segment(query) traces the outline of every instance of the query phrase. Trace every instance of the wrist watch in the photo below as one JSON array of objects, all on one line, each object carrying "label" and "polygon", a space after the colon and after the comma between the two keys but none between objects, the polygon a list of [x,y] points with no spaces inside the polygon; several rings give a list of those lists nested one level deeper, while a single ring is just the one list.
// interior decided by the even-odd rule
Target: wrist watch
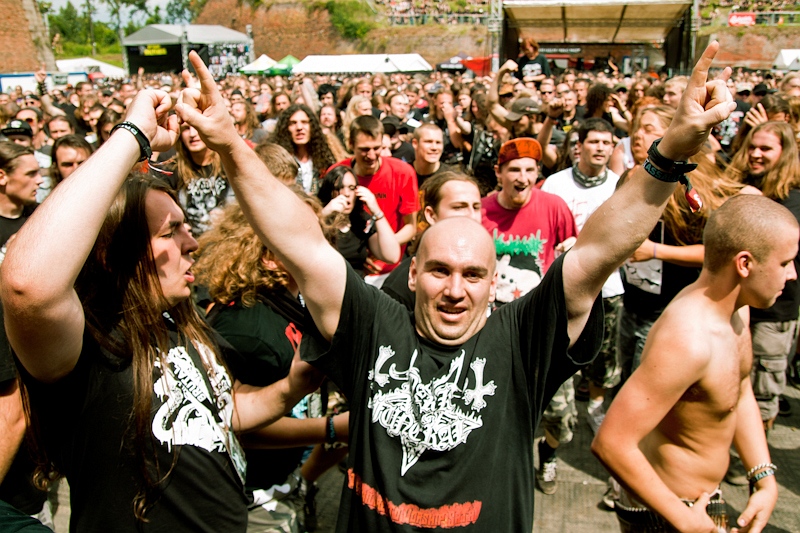
[{"label": "wrist watch", "polygon": [[696,169],[698,165],[687,161],[674,161],[663,156],[658,150],[658,145],[662,140],[661,138],[654,141],[648,151],[648,157],[644,164],[644,169],[653,177],[661,181],[672,183],[677,182],[688,173]]}]

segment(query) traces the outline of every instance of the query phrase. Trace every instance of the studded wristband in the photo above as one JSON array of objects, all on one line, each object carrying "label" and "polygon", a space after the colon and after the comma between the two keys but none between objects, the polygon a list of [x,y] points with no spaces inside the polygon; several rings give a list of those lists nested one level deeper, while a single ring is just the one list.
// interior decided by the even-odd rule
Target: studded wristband
[{"label": "studded wristband", "polygon": [[118,129],[123,129],[131,133],[135,137],[140,148],[140,155],[139,162],[149,160],[152,154],[152,150],[148,139],[135,124],[125,121],[114,126],[111,131],[111,135]]}]

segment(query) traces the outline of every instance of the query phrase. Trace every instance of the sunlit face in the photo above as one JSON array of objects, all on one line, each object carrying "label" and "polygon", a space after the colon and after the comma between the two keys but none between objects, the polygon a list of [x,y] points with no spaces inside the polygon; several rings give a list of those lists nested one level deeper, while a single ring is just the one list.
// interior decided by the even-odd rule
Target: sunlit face
[{"label": "sunlit face", "polygon": [[321,105],[333,105],[334,103],[334,97],[333,93],[329,92],[326,93],[325,93],[320,97],[320,101]]},{"label": "sunlit face", "polygon": [[583,143],[580,143],[580,157],[581,165],[591,169],[595,172],[601,172],[606,166],[613,150],[613,137],[611,132],[589,131]]},{"label": "sunlit face", "polygon": [[575,85],[574,84],[576,78],[575,74],[571,73],[569,73],[564,76],[564,82],[569,85],[570,89],[571,88]]},{"label": "sunlit face", "polygon": [[588,92],[588,84],[582,81],[577,83],[577,81],[573,84],[573,88],[575,92],[579,102],[585,102]]},{"label": "sunlit face", "polygon": [[650,111],[643,113],[639,122],[639,127],[632,136],[631,151],[635,161],[641,165],[647,157],[647,152],[654,141],[659,138],[663,137],[665,130],[658,116]]},{"label": "sunlit face", "polygon": [[56,140],[66,135],[72,134],[73,132],[72,128],[69,122],[65,120],[54,120],[50,122],[49,127],[50,135],[51,139]]},{"label": "sunlit face", "polygon": [[665,87],[665,92],[663,97],[663,101],[665,105],[675,108],[677,108],[683,93],[683,89],[678,85],[670,85]]},{"label": "sunlit face", "polygon": [[785,287],[786,282],[796,280],[797,274],[794,264],[794,260],[798,252],[798,241],[800,237],[800,231],[795,227],[787,224],[782,231],[776,231],[773,237],[774,241],[774,247],[768,256],[761,261],[754,260],[745,285],[753,300],[747,304],[759,308],[768,308],[772,306]]},{"label": "sunlit face", "polygon": [[532,190],[538,178],[538,162],[532,158],[519,158],[506,163],[500,168],[496,167],[496,174],[498,181],[502,188],[498,195],[498,199],[503,207],[510,209],[518,209],[526,205],[531,200]]},{"label": "sunlit face", "polygon": [[579,135],[577,130],[571,130],[569,134],[568,149],[568,156],[572,164],[578,163],[580,161],[581,147],[579,140]]},{"label": "sunlit face", "polygon": [[416,256],[412,261],[409,274],[409,288],[416,293],[415,316],[417,320],[417,329],[422,336],[444,345],[455,345],[462,344],[480,330],[485,323],[488,304],[494,300],[496,286],[495,263],[495,250],[491,239],[483,226],[463,217],[456,217],[440,221],[427,230]]},{"label": "sunlit face", "polygon": [[84,149],[78,149],[68,146],[60,146],[55,154],[54,161],[62,178],[65,179],[71,175],[82,164],[88,159],[89,155]]},{"label": "sunlit face", "polygon": [[23,109],[18,111],[16,115],[17,119],[27,122],[30,126],[32,130],[33,135],[36,136],[40,129],[40,123],[38,118],[36,114],[33,110],[27,109]]},{"label": "sunlit face", "polygon": [[277,112],[282,112],[290,107],[291,103],[287,95],[282,94],[275,97],[274,102],[274,107]]},{"label": "sunlit face", "polygon": [[371,99],[373,94],[373,88],[371,84],[367,82],[361,82],[356,87],[355,94],[363,96],[368,99]]},{"label": "sunlit face", "polygon": [[181,140],[189,154],[204,154],[207,149],[207,147],[200,137],[196,129],[185,123],[181,131]]},{"label": "sunlit face", "polygon": [[471,99],[469,94],[465,93],[462,93],[458,95],[458,102],[462,109],[469,109],[471,104]]},{"label": "sunlit face", "polygon": [[408,98],[402,94],[398,94],[393,96],[389,104],[390,110],[390,114],[404,121],[410,109]]},{"label": "sunlit face", "polygon": [[481,198],[479,188],[472,182],[459,180],[450,180],[441,186],[439,193],[439,203],[435,206],[425,206],[425,217],[431,225],[443,219],[460,216],[467,217],[479,223],[481,222]]},{"label": "sunlit face", "polygon": [[9,172],[0,169],[0,193],[7,197],[10,202],[19,207],[35,203],[37,190],[43,182],[39,165],[34,156],[26,154],[18,157],[14,162],[16,163],[15,168]]},{"label": "sunlit face", "polygon": [[747,150],[748,156],[748,169],[751,174],[757,176],[763,175],[773,169],[781,157],[783,148],[780,139],[775,133],[764,130],[760,130],[753,135],[751,143]]},{"label": "sunlit face", "polygon": [[303,110],[298,110],[289,118],[288,125],[288,129],[292,139],[293,144],[296,146],[307,144],[310,140],[310,120],[307,114]]},{"label": "sunlit face", "polygon": [[350,214],[354,207],[356,197],[357,181],[355,177],[352,173],[348,172],[342,177],[342,185],[339,190],[334,192],[333,196],[334,198],[340,195],[344,196],[348,199],[342,212],[344,214]]},{"label": "sunlit face", "polygon": [[564,111],[570,114],[576,108],[577,104],[577,97],[573,91],[568,91],[564,93],[563,97]]},{"label": "sunlit face", "polygon": [[235,124],[245,124],[247,120],[247,112],[245,104],[242,100],[237,102],[232,100],[231,109],[231,114],[233,118]]},{"label": "sunlit face", "polygon": [[637,101],[645,96],[645,88],[643,84],[634,84],[632,88],[632,93],[635,97]]},{"label": "sunlit face", "polygon": [[453,102],[453,96],[448,93],[441,93],[436,96],[435,102],[435,106],[437,111],[441,112],[445,106],[452,106]]},{"label": "sunlit face", "polygon": [[555,86],[552,80],[544,80],[540,85],[540,93],[541,97],[544,102],[550,102],[555,96]]},{"label": "sunlit face", "polygon": [[337,119],[335,110],[333,107],[325,106],[320,111],[320,122],[323,127],[329,128],[333,128],[336,124]]},{"label": "sunlit face", "polygon": [[800,97],[800,77],[795,77],[787,81],[786,81],[782,88],[785,94],[790,97]]},{"label": "sunlit face", "polygon": [[441,130],[430,128],[423,128],[419,133],[419,139],[415,138],[412,142],[417,157],[426,163],[433,164],[439,161],[443,150],[443,134]]},{"label": "sunlit face", "polygon": [[190,230],[189,225],[185,223],[183,211],[165,192],[150,190],[145,199],[145,212],[150,233],[150,244],[163,295],[170,308],[191,296],[191,284],[196,278],[190,269],[195,260],[189,255],[199,247]]},{"label": "sunlit face", "polygon": [[378,138],[373,138],[362,132],[358,132],[353,141],[353,151],[356,164],[359,168],[359,173],[366,176],[375,174],[379,170],[381,161],[380,157],[383,141],[382,137]]},{"label": "sunlit face", "polygon": [[368,116],[372,114],[372,106],[371,101],[367,100],[363,100],[358,103],[355,108],[356,116]]}]

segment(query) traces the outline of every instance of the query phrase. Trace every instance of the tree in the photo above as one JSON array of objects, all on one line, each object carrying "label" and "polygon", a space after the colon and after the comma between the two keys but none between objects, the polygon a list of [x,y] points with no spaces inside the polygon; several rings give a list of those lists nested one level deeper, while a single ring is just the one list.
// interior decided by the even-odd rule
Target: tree
[{"label": "tree", "polygon": [[194,21],[202,10],[208,0],[169,0],[166,9],[166,22],[173,24],[190,23]]},{"label": "tree", "polygon": [[49,16],[49,22],[50,30],[53,35],[57,33],[61,34],[62,40],[79,43],[85,43],[88,37],[85,17],[81,15],[72,3],[69,0],[66,5],[60,8],[58,12]]}]

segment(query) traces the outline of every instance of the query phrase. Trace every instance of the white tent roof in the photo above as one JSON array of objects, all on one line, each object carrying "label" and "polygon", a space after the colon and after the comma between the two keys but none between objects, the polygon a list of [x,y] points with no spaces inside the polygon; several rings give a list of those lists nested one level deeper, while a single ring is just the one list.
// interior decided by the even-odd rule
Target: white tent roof
[{"label": "white tent roof", "polygon": [[128,75],[124,69],[94,59],[89,57],[84,58],[57,60],[56,63],[58,70],[64,72],[87,72],[87,73],[99,71],[107,77],[117,79],[126,78]]},{"label": "white tent roof", "polygon": [[354,54],[350,55],[309,55],[294,67],[293,72],[310,73],[344,73],[381,72],[385,73],[398,72],[428,72],[433,70],[432,66],[418,54]]},{"label": "white tent roof", "polygon": [[800,58],[800,49],[782,49],[773,62],[773,68],[784,70],[797,70],[797,68],[791,68],[791,65],[798,62],[798,58]]},{"label": "white tent roof", "polygon": [[278,62],[276,61],[265,54],[263,54],[251,63],[239,69],[240,72],[246,74],[257,74],[268,70]]},{"label": "white tent roof", "polygon": [[251,40],[246,34],[218,25],[207,25],[189,24],[185,25],[165,24],[153,24],[145,27],[123,39],[123,45],[128,46],[134,46],[154,44],[168,45],[173,44],[180,44],[184,30],[187,35],[187,42],[194,44],[228,44],[239,43],[248,44]]},{"label": "white tent roof", "polygon": [[533,36],[540,42],[589,43],[614,43],[663,41],[669,32],[674,28],[691,4],[693,0],[503,0],[505,15],[511,27],[518,28],[520,34]]}]

